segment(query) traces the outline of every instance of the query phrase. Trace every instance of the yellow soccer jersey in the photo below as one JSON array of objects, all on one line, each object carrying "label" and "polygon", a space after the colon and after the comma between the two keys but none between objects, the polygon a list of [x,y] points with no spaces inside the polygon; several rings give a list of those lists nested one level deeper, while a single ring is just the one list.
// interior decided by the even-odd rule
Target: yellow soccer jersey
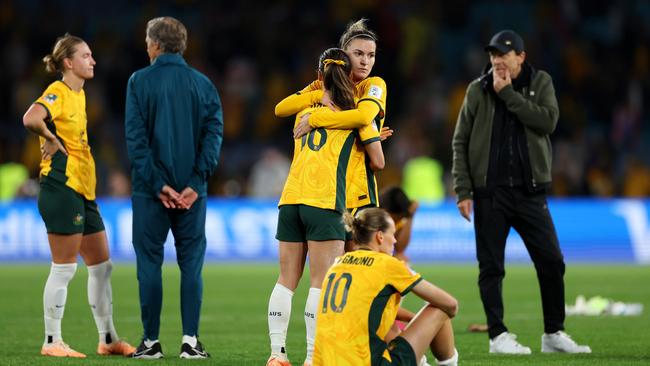
[{"label": "yellow soccer jersey", "polygon": [[[373,120],[369,123],[358,129],[359,138],[352,151],[346,174],[346,207],[350,209],[371,205],[378,206],[378,191],[376,179],[366,156],[364,145],[379,140],[379,132],[383,126],[385,115],[387,88],[383,79],[379,77],[369,77],[355,85],[355,93],[358,100],[358,109],[336,112],[329,110],[324,110],[320,113],[311,115],[310,124],[316,128],[321,127],[329,129],[350,129],[354,126],[361,125],[360,120]],[[295,113],[308,105],[312,105],[322,98],[322,81],[316,80],[296,94],[286,98],[276,106],[276,116],[287,116]]]},{"label": "yellow soccer jersey", "polygon": [[[40,164],[40,174],[62,182],[89,200],[94,200],[96,183],[95,170],[95,165],[88,142],[87,130],[86,101],[84,91],[76,92],[71,89],[64,83],[60,81],[56,81],[48,86],[44,93],[35,103],[42,105],[46,109],[48,114],[46,124],[49,130],[60,140],[67,151],[68,157],[58,151],[50,160],[42,160]],[[40,141],[41,147],[45,141],[41,136]]]},{"label": "yellow soccer jersey", "polygon": [[379,132],[383,126],[385,117],[387,89],[385,81],[379,77],[370,77],[365,79],[356,85],[356,95],[359,100],[357,104],[364,102],[376,103],[379,107],[379,111],[373,120],[370,126],[365,127],[360,130],[370,128],[377,131],[376,138],[365,141],[362,138],[362,144],[356,144],[352,154],[347,176],[348,181],[347,184],[346,204],[347,208],[352,209],[370,205],[379,206],[378,193],[378,188],[375,175],[369,164],[369,160],[366,156],[364,145],[379,140]]},{"label": "yellow soccer jersey", "polygon": [[378,203],[378,197],[376,179],[373,171],[370,167],[370,160],[366,157],[365,145],[376,141],[380,141],[380,136],[376,126],[373,122],[372,124],[358,130],[359,138],[353,147],[346,175],[346,206],[348,209],[361,207],[372,204],[377,207]]},{"label": "yellow soccer jersey", "polygon": [[421,276],[407,268],[406,264],[393,257],[383,253],[365,250],[357,250],[339,257],[327,273],[322,288],[318,311],[313,366],[363,366],[379,364],[381,358],[390,359],[384,338],[395,320],[401,297],[407,293],[421,280]]},{"label": "yellow soccer jersey", "polygon": [[358,99],[358,104],[364,101],[370,101],[378,104],[380,109],[379,113],[374,120],[379,130],[383,127],[386,111],[387,87],[385,82],[381,77],[373,76],[363,80],[356,85],[356,94]]},{"label": "yellow soccer jersey", "polygon": [[[346,177],[347,167],[357,134],[355,130],[342,130],[318,128],[299,139],[294,140],[294,155],[288,176],[280,199],[279,206],[290,204],[303,204],[314,207],[336,210],[342,213],[345,209]],[[330,108],[320,106],[306,109],[297,114],[294,126],[299,123],[301,117],[306,113],[318,114]]]}]

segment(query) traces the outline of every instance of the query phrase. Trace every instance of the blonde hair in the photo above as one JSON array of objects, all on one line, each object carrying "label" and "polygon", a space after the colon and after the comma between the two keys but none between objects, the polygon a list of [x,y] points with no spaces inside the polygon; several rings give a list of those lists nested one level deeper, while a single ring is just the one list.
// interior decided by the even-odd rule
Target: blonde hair
[{"label": "blonde hair", "polygon": [[67,58],[72,58],[77,49],[77,45],[84,42],[84,40],[68,33],[63,36],[58,38],[54,46],[51,54],[46,55],[43,59],[47,73],[55,73],[59,72],[62,73],[65,71],[63,65],[63,60]]},{"label": "blonde hair", "polygon": [[352,238],[357,244],[361,245],[368,244],[372,239],[373,234],[378,231],[386,232],[390,225],[390,215],[384,209],[373,207],[360,211],[355,218],[349,212],[345,212],[343,216],[343,220],[346,230],[352,232]]},{"label": "blonde hair", "polygon": [[159,17],[150,20],[147,24],[146,35],[151,40],[158,43],[163,52],[168,53],[177,53],[182,55],[186,49],[187,37],[187,31],[182,22],[172,17]]},{"label": "blonde hair", "polygon": [[347,45],[355,38],[360,38],[370,40],[376,43],[378,39],[375,33],[367,28],[366,23],[367,19],[363,18],[356,21],[350,22],[347,27],[345,31],[340,38],[339,45],[341,49],[346,49]]}]

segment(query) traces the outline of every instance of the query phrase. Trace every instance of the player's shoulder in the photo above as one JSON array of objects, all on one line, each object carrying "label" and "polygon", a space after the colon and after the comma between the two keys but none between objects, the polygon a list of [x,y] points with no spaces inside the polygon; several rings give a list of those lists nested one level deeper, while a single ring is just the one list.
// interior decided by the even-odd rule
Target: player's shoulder
[{"label": "player's shoulder", "polygon": [[359,82],[358,86],[364,88],[368,88],[372,86],[372,85],[380,87],[384,89],[386,89],[386,83],[383,78],[382,78],[378,76],[371,76]]},{"label": "player's shoulder", "polygon": [[296,114],[296,121],[300,120],[302,116],[308,113],[314,114],[315,113],[320,113],[324,112],[327,108],[323,109],[325,107],[312,106],[314,107],[309,107],[302,110]]},{"label": "player's shoulder", "polygon": [[48,85],[46,89],[45,88],[45,93],[52,93],[58,95],[62,95],[66,93],[66,92],[71,89],[61,81],[60,80],[56,80]]},{"label": "player's shoulder", "polygon": [[42,98],[47,104],[52,105],[62,100],[70,89],[67,85],[66,85],[61,81],[58,80],[48,85],[48,86],[42,94]]},{"label": "player's shoulder", "polygon": [[357,93],[362,99],[366,97],[375,98],[381,100],[385,100],[387,93],[387,87],[385,82],[382,78],[377,76],[373,76],[365,79],[358,84],[357,85]]}]

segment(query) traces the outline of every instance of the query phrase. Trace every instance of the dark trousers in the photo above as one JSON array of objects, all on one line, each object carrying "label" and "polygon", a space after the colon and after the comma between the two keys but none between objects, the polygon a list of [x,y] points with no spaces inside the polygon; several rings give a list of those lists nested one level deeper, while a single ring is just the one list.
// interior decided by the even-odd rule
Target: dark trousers
[{"label": "dark trousers", "polygon": [[181,311],[183,335],[198,336],[198,331],[203,287],[201,275],[206,248],[205,223],[206,217],[206,198],[198,198],[189,211],[166,209],[158,199],[133,196],[132,200],[133,214],[133,245],[136,253],[141,315],[144,331],[143,339],[155,340],[159,338],[160,318],[162,303],[162,281],[161,270],[164,254],[164,244],[171,228],[175,241],[177,262],[181,272]]},{"label": "dark trousers", "polygon": [[544,329],[546,333],[553,333],[564,329],[565,309],[564,280],[565,266],[552,219],[547,207],[546,194],[529,194],[520,187],[497,187],[489,197],[474,197],[474,216],[477,256],[479,264],[479,285],[481,298],[487,318],[490,339],[508,330],[503,322],[504,310],[502,292],[502,282],[505,275],[504,260],[506,239],[512,226],[522,238],[536,269],[541,293],[544,321]]}]

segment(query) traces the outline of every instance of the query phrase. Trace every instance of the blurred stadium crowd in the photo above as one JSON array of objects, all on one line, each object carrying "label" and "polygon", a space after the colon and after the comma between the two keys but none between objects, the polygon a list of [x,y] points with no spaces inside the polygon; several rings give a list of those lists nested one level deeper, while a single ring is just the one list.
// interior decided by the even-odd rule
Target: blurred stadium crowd
[{"label": "blurred stadium crowd", "polygon": [[[553,76],[560,108],[560,122],[553,136],[554,154],[553,196],[650,196],[650,116],[644,108],[650,104],[650,2],[644,0],[468,1],[331,0],[326,2],[276,1],[269,2],[176,0],[171,2],[115,0],[101,3],[64,1],[0,0],[0,46],[2,53],[0,135],[0,191],[9,191],[10,182],[23,174],[36,179],[40,155],[37,138],[23,128],[20,117],[54,78],[45,73],[41,58],[50,52],[57,36],[70,32],[87,40],[97,62],[94,79],[86,83],[89,135],[97,166],[98,196],[129,196],[129,181],[123,125],[126,82],[132,72],[148,64],[144,38],[147,19],[167,14],[183,21],[189,30],[188,49],[185,56],[190,64],[210,77],[219,90],[223,103],[225,124],[222,161],[210,184],[210,194],[224,196],[276,197],[282,189],[292,154],[291,119],[278,119],[273,115],[274,105],[285,96],[302,88],[315,77],[316,58],[324,48],[337,45],[338,37],[349,20],[367,17],[380,38],[375,74],[384,77],[388,86],[387,123],[396,133],[384,146],[388,166],[379,176],[380,186],[416,181],[420,187],[434,186],[450,195],[451,138],[466,86],[481,73],[488,60],[483,48],[493,33],[504,28],[515,29],[525,38],[529,62]],[[37,184],[23,184],[18,195],[34,195]],[[434,198],[424,191],[418,198]]]}]

